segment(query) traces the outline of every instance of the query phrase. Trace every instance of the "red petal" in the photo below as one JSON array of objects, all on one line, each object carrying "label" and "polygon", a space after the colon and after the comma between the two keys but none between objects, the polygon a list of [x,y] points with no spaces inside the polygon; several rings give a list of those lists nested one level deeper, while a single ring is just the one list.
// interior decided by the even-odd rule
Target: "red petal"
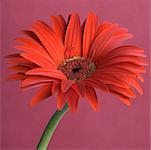
[{"label": "red petal", "polygon": [[64,38],[66,29],[66,23],[64,19],[61,15],[57,16],[51,16],[50,18],[54,27],[54,30],[57,35],[62,42],[64,42]]},{"label": "red petal", "polygon": [[32,106],[40,102],[46,98],[52,95],[51,88],[50,84],[49,86],[44,86],[40,88],[40,89],[36,94],[31,100],[30,105]]},{"label": "red petal", "polygon": [[120,35],[114,36],[109,40],[104,48],[104,53],[107,53],[115,47],[125,41],[132,38],[133,36],[133,35],[129,33],[125,33]]},{"label": "red petal", "polygon": [[66,80],[66,78],[64,74],[58,70],[52,68],[48,69],[42,68],[37,68],[30,70],[25,74],[30,75],[40,75],[54,78],[64,80]]},{"label": "red petal", "polygon": [[124,103],[128,106],[131,106],[132,100],[129,98],[123,95],[118,92],[110,90],[111,93],[116,96]]},{"label": "red petal", "polygon": [[95,89],[88,86],[86,86],[86,95],[87,99],[94,110],[97,111],[99,110],[99,106],[98,101],[95,90],[93,90]]},{"label": "red petal", "polygon": [[125,56],[123,55],[128,56],[136,56],[141,57],[145,57],[147,56],[143,54],[144,50],[135,46],[127,45],[123,46],[121,46],[113,49],[109,51],[106,50],[105,52],[98,57],[98,62],[99,60],[103,61],[111,59],[117,56]]},{"label": "red petal", "polygon": [[[21,38],[17,38],[14,40],[24,45],[25,49],[27,52],[31,52],[31,51],[45,55],[47,55],[46,49],[41,45],[35,41],[31,39],[20,37]],[[19,46],[17,46],[15,47],[18,49],[21,49],[17,47]],[[27,51],[26,49],[27,46]]]},{"label": "red petal", "polygon": [[17,64],[28,65],[29,67],[29,65],[33,67],[37,66],[37,65],[26,59],[21,56],[19,55],[21,54],[12,54],[7,56],[6,55],[7,62],[13,64]]},{"label": "red petal", "polygon": [[115,85],[119,87],[129,88],[129,85],[123,82],[120,77],[117,76],[112,74],[105,73],[98,71],[96,71],[91,77],[91,78],[95,78],[99,80],[104,84],[110,84]]},{"label": "red petal", "polygon": [[19,53],[15,54],[6,55],[5,58],[7,59],[16,58],[20,58],[21,57]]},{"label": "red petal", "polygon": [[21,56],[30,61],[42,67],[47,68],[57,68],[53,65],[51,64],[53,63],[49,63],[51,62],[47,60],[42,56],[41,55],[34,53],[36,54],[30,53],[21,53]]},{"label": "red petal", "polygon": [[136,73],[133,72],[123,68],[122,67],[120,68],[112,67],[114,68],[110,67],[105,67],[99,70],[105,73],[112,74],[113,74],[118,77],[126,77],[131,76],[132,77],[136,77]]},{"label": "red petal", "polygon": [[90,55],[89,55],[90,57],[92,53],[91,53],[94,49],[96,50],[96,54],[94,58],[94,61],[104,50],[104,48],[106,44],[109,40],[114,34],[118,29],[118,25],[116,24],[111,24],[111,25],[101,32],[99,32],[101,33],[97,35],[99,36],[96,36],[94,40],[90,49]]},{"label": "red petal", "polygon": [[53,94],[59,90],[60,86],[60,82],[58,81],[54,81],[52,85],[52,92]]},{"label": "red petal", "polygon": [[66,53],[69,53],[69,57],[76,56],[80,56],[81,54],[81,30],[79,16],[76,14],[72,14],[69,20],[69,24],[68,24],[65,36],[65,43]]},{"label": "red petal", "polygon": [[23,91],[27,90],[40,87],[45,86],[49,86],[53,83],[51,82],[48,83],[48,82],[45,83],[41,83],[33,84],[32,86],[20,87],[22,91],[23,89]]},{"label": "red petal", "polygon": [[131,89],[132,88],[123,88],[112,85],[107,85],[110,90],[117,92],[125,96],[125,97],[134,98],[135,98],[135,94],[134,93]]},{"label": "red petal", "polygon": [[39,55],[44,58],[52,64],[50,65],[52,65],[57,68],[57,67],[54,61],[53,60],[48,54],[46,50],[43,46],[40,45],[36,42],[32,40],[24,38],[16,38],[16,41],[20,42],[24,45],[18,45],[14,47],[17,49],[22,50],[28,53],[29,51],[29,53],[33,53],[33,55],[35,54]]},{"label": "red petal", "polygon": [[21,72],[14,74],[13,74],[8,77],[8,80],[23,80],[27,78],[27,76],[23,73],[19,73]]},{"label": "red petal", "polygon": [[85,80],[84,81],[85,84],[91,87],[97,88],[105,92],[109,92],[109,91],[106,85],[98,79],[93,78],[89,77],[91,78],[88,78]]},{"label": "red petal", "polygon": [[33,68],[30,67],[21,65],[15,65],[17,66],[12,66],[8,68],[11,70],[22,72],[24,73]]},{"label": "red petal", "polygon": [[72,86],[73,90],[76,92],[77,92],[78,95],[84,97],[85,95],[85,86],[84,82],[78,82],[73,85]]},{"label": "red petal", "polygon": [[96,32],[97,24],[97,20],[98,20],[96,15],[90,12],[87,17],[84,29],[83,40],[83,56],[86,57],[88,56],[89,50],[93,40],[94,40],[94,39]]},{"label": "red petal", "polygon": [[111,68],[115,68],[124,69],[132,72],[136,74],[137,75],[139,73],[145,73],[145,68],[144,67],[133,63],[127,62],[123,62],[121,63],[115,63],[115,64],[100,66],[102,65],[99,66],[98,64],[97,68],[100,69],[106,68],[110,69]]},{"label": "red petal", "polygon": [[33,31],[25,30],[23,30],[22,33],[26,35],[31,39],[35,41],[41,45],[42,46],[43,46],[42,42],[40,40],[37,36]]},{"label": "red petal", "polygon": [[93,60],[99,59],[98,57],[102,56],[105,53],[107,53],[113,49],[118,44],[125,40],[132,38],[132,35],[129,33],[127,33],[128,30],[124,28],[120,28],[117,24],[106,23],[108,24],[104,23],[106,24],[103,23],[100,27],[97,32],[96,37],[93,43],[92,44],[90,51],[90,53],[89,57],[92,57],[92,53],[95,49],[96,52],[94,57]]},{"label": "red petal", "polygon": [[43,83],[49,83],[55,80],[54,78],[39,76],[31,76],[27,77],[21,84],[22,89],[23,88],[31,86],[36,84]]},{"label": "red petal", "polygon": [[125,79],[127,83],[134,87],[141,95],[143,94],[143,90],[139,84],[135,79],[131,78],[127,78]]},{"label": "red petal", "polygon": [[[147,66],[147,63],[145,59],[140,57],[130,56],[124,55],[126,56],[118,56],[106,61],[106,62],[103,63],[102,66],[110,65],[118,63],[133,63],[140,66]],[[98,63],[101,64],[101,62]]]},{"label": "red petal", "polygon": [[138,73],[137,77],[141,82],[145,82],[144,81],[143,77],[139,74]]},{"label": "red petal", "polygon": [[103,31],[111,25],[112,23],[105,21],[103,22],[99,25],[98,25],[96,33],[96,37],[97,36]]},{"label": "red petal", "polygon": [[68,100],[68,105],[70,109],[72,112],[76,112],[78,103],[79,96],[78,95],[76,92],[75,93],[73,89],[70,97]]},{"label": "red petal", "polygon": [[40,39],[47,50],[49,54],[52,58],[57,64],[58,65],[60,65],[61,64],[63,59],[64,59],[64,54],[63,56],[64,49],[63,45],[60,40],[59,41],[57,35],[53,32],[51,28],[43,22],[41,21],[36,22],[33,26],[32,29],[34,32],[39,38]]},{"label": "red petal", "polygon": [[71,95],[71,90],[68,90],[66,93],[62,92],[61,93],[61,89],[58,93],[58,99],[57,106],[60,111],[64,106],[68,100]]},{"label": "red petal", "polygon": [[61,90],[62,92],[66,92],[74,83],[74,81],[70,80],[62,80],[61,85]]}]

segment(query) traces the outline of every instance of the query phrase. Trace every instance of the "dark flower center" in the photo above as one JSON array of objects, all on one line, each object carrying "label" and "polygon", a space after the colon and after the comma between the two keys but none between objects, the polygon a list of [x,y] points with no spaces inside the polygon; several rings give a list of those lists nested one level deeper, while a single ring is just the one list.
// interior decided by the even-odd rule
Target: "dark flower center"
[{"label": "dark flower center", "polygon": [[89,59],[87,59],[83,57],[73,57],[71,58],[70,58],[66,60],[60,65],[58,69],[63,72],[68,79],[71,80],[77,81],[82,80],[89,76],[95,71],[96,67],[94,63]]},{"label": "dark flower center", "polygon": [[80,68],[74,68],[72,69],[73,73],[79,73],[80,69],[83,69],[79,67]]}]

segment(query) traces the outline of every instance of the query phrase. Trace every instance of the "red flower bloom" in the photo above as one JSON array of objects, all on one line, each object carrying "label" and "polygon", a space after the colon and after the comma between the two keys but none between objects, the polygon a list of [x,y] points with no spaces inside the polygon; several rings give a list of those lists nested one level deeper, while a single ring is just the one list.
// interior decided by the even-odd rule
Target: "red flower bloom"
[{"label": "red flower bloom", "polygon": [[144,50],[135,46],[127,45],[119,46],[120,43],[133,37],[132,34],[128,33],[128,29],[120,27],[118,24],[107,22],[98,23],[98,18],[94,13],[89,13],[85,21],[81,27],[78,14],[70,14],[67,23],[61,15],[57,16],[52,16],[51,19],[53,25],[53,29],[43,22],[39,20],[32,25],[31,31],[22,31],[28,37],[16,38],[16,41],[21,44],[14,47],[17,49],[22,50],[21,53],[8,56],[8,61],[16,66],[9,67],[12,70],[18,71],[19,72],[9,77],[12,79],[22,80],[21,88],[25,88],[40,87],[40,89],[36,95],[32,99],[30,104],[33,105],[39,102],[57,92],[58,94],[58,99],[57,106],[60,111],[67,102],[71,111],[76,111],[79,97],[85,97],[96,112],[99,108],[95,88],[115,95],[127,105],[131,105],[132,100],[131,99],[135,97],[132,87],[134,87],[141,95],[143,91],[137,80],[143,81],[141,74],[145,72],[145,67],[146,63],[145,59]]}]

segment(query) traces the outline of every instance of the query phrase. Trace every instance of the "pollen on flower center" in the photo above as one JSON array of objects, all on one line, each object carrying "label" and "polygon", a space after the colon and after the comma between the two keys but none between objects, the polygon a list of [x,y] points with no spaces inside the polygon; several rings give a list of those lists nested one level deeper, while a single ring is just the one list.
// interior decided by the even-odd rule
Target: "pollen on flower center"
[{"label": "pollen on flower center", "polygon": [[60,65],[58,69],[63,72],[68,79],[71,80],[77,81],[82,80],[89,76],[95,71],[96,67],[94,63],[89,59],[87,59],[83,57],[75,56],[77,57],[73,57],[66,60]]}]

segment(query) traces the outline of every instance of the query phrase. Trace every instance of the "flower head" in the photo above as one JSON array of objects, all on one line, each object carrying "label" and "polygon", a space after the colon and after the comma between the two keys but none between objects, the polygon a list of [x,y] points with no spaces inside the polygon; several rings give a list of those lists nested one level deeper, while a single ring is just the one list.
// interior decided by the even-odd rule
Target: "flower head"
[{"label": "flower head", "polygon": [[107,93],[111,93],[116,96],[122,101],[129,106],[135,96],[133,86],[141,95],[143,91],[137,80],[143,81],[142,75],[145,71],[145,67],[146,63],[145,59],[144,50],[135,46],[129,45],[118,45],[122,42],[131,38],[132,38],[132,34],[128,33],[128,29],[120,27],[118,24],[107,22],[98,23],[98,17],[94,14],[90,12],[82,25],[80,24],[80,20],[78,14],[73,14],[69,15],[67,23],[61,15],[57,16],[51,16],[51,20],[54,28],[49,27],[46,23],[40,21],[34,22],[30,30],[26,30],[22,32],[26,35],[26,37],[16,38],[16,41],[20,43],[20,44],[14,47],[22,52],[8,56],[8,61],[14,65],[9,69],[17,71],[17,73],[10,76],[11,79],[22,80],[21,84],[21,88],[28,88],[39,87],[40,89],[32,99],[30,104],[33,105],[54,94],[54,93],[58,93],[58,99],[57,106],[60,111],[66,103],[67,103],[71,111],[76,111],[78,103],[78,99],[81,97],[85,97],[91,105],[94,110],[97,111],[99,107],[98,101],[95,89],[101,90]]}]

